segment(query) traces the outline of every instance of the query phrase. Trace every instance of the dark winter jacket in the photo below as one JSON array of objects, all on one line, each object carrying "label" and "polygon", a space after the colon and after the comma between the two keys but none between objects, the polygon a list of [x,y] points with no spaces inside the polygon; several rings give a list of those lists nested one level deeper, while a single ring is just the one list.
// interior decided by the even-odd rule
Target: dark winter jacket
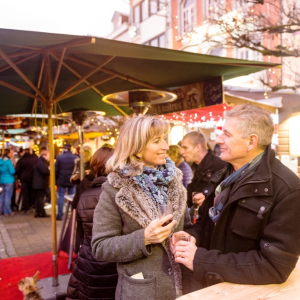
[{"label": "dark winter jacket", "polygon": [[[255,171],[247,171],[233,186],[227,196],[227,201],[215,225],[208,216],[208,209],[212,207],[215,195],[214,191],[217,185],[230,173],[231,165],[226,164],[225,168],[214,175],[207,189],[207,196],[202,206],[201,218],[187,231],[196,237],[198,248],[196,252],[193,265],[194,271],[190,272],[200,285],[196,288],[209,286],[223,281],[242,284],[273,284],[285,282],[294,268],[300,253],[300,200],[300,181],[298,177],[275,157],[275,153],[269,146]],[[184,282],[187,287],[191,282],[191,277],[185,275]]]},{"label": "dark winter jacket", "polygon": [[91,300],[92,299],[115,299],[115,291],[118,279],[116,263],[99,261],[95,259],[90,246],[92,234],[93,220],[94,210],[98,202],[101,189],[102,183],[106,181],[106,177],[96,177],[92,184],[92,188],[84,192],[81,196],[77,208],[77,220],[80,220],[84,231],[84,240],[75,264],[74,269],[70,278],[67,290],[67,299]]},{"label": "dark winter jacket", "polygon": [[27,152],[18,160],[18,161],[16,165],[16,174],[20,180],[21,181],[29,183],[31,186],[33,178],[33,173],[34,167],[38,158],[35,154],[31,154]]},{"label": "dark winter jacket", "polygon": [[49,165],[46,159],[42,157],[39,157],[37,160],[35,167],[34,166],[33,181],[32,188],[35,189],[47,189],[49,186],[49,176],[50,174]]},{"label": "dark winter jacket", "polygon": [[73,154],[72,153],[71,151],[67,151],[63,153],[59,155],[58,154],[55,164],[56,184],[57,186],[70,187],[74,185],[70,182],[70,178],[72,174],[74,167],[74,162],[77,157],[78,159],[78,156]]},{"label": "dark winter jacket", "polygon": [[190,208],[193,204],[192,197],[192,193],[195,192],[203,193],[203,190],[207,187],[208,183],[213,175],[218,171],[222,169],[225,165],[225,162],[220,159],[219,157],[215,156],[213,152],[209,149],[208,152],[197,167],[196,163],[192,165],[193,169],[195,168],[194,176],[191,183],[187,186],[188,198],[187,203]]}]

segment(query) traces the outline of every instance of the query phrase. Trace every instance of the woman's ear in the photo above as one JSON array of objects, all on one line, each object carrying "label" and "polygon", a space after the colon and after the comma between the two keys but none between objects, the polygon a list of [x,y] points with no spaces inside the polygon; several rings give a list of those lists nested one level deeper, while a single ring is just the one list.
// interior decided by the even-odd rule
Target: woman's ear
[{"label": "woman's ear", "polygon": [[134,155],[137,159],[141,160],[142,159],[142,155],[143,154],[139,153]]},{"label": "woman's ear", "polygon": [[248,152],[252,150],[253,148],[257,147],[258,141],[258,136],[256,134],[252,134],[249,136],[248,147]]}]

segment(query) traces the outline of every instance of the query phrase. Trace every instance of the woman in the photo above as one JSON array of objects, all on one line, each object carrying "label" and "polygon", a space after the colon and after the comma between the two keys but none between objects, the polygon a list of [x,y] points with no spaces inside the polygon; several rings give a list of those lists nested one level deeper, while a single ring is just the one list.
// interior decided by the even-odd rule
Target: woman
[{"label": "woman", "polygon": [[13,192],[15,179],[14,175],[15,173],[15,169],[14,169],[12,161],[13,157],[13,149],[5,149],[4,156],[3,154],[3,158],[0,159],[0,185],[2,189],[2,191],[0,195],[0,214],[4,214],[6,216],[10,216],[14,215],[14,212],[12,212],[11,207],[11,200]]},{"label": "woman", "polygon": [[[139,116],[129,120],[122,126],[114,154],[107,163],[108,180],[103,186],[103,191],[95,211],[92,244],[93,252],[98,259],[117,262],[119,278],[116,293],[116,299],[130,300],[139,299],[161,299],[165,300],[174,299],[182,294],[180,266],[175,262],[169,247],[169,237],[172,232],[181,230],[184,226],[184,220],[186,209],[186,191],[182,184],[182,173],[175,166],[171,159],[165,157],[168,146],[165,139],[169,129],[168,124],[161,120],[151,116]],[[173,215],[167,215],[159,219],[158,210],[158,203],[172,202]]]},{"label": "woman", "polygon": [[[102,147],[95,152],[90,161],[91,172],[95,175],[91,188],[82,193],[76,209],[77,215],[77,227],[80,227],[83,232],[83,241],[75,265],[74,269],[70,278],[67,293],[67,299],[79,299],[83,300],[98,299],[114,299],[118,276],[115,263],[99,261],[94,258],[90,245],[91,241],[93,222],[93,218],[94,210],[98,202],[102,184],[106,181],[105,172],[105,164],[113,152],[113,149],[106,147]],[[85,177],[79,186],[84,184],[84,181],[89,179]]]},{"label": "woman", "polygon": [[193,173],[191,168],[184,160],[181,154],[181,150],[180,146],[176,145],[170,145],[168,150],[167,153],[169,156],[174,162],[177,168],[178,168],[182,171],[183,175],[183,184],[186,189],[187,187],[187,185],[191,182],[193,177]]}]

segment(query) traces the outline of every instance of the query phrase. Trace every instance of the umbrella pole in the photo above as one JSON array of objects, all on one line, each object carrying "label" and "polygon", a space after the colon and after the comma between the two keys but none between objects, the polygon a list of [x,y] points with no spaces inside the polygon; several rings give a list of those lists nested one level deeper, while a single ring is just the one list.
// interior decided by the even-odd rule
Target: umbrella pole
[{"label": "umbrella pole", "polygon": [[48,108],[48,136],[50,160],[50,184],[52,211],[51,215],[52,221],[52,244],[53,248],[52,253],[53,251],[52,262],[52,275],[53,273],[52,282],[52,286],[59,286],[58,277],[57,254],[57,243],[56,220],[56,206],[55,183],[55,176],[54,155],[53,132],[53,122],[52,117],[53,105],[51,104]]},{"label": "umbrella pole", "polygon": [[78,125],[78,132],[80,148],[80,180],[83,180],[85,172],[84,167],[84,151],[83,147],[84,141],[84,134],[82,129],[82,125]]}]

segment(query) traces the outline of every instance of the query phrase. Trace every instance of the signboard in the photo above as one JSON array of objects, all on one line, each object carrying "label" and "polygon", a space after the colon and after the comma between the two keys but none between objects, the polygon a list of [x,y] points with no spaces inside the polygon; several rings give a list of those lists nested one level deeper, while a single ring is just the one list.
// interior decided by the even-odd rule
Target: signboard
[{"label": "signboard", "polygon": [[222,77],[217,77],[205,81],[194,84],[184,86],[170,91],[177,95],[177,100],[172,102],[153,105],[150,111],[150,113],[159,115],[199,108],[209,106],[215,105],[223,103],[223,92]]}]

